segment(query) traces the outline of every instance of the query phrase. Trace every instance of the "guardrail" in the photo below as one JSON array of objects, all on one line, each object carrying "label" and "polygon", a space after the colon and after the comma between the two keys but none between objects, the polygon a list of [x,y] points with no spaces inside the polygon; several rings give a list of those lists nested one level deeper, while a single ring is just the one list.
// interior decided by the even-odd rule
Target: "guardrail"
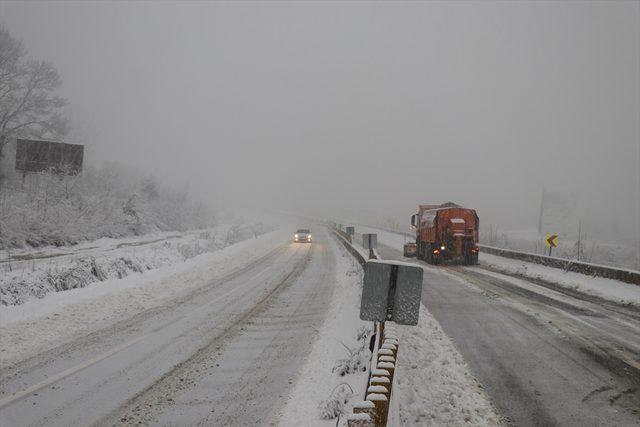
[{"label": "guardrail", "polygon": [[631,284],[640,285],[640,272],[636,271],[594,264],[572,260],[529,253],[505,249],[482,245],[479,245],[480,251],[494,255],[514,259],[530,262],[564,270],[593,276],[607,278],[625,282]]},{"label": "guardrail", "polygon": [[[548,256],[500,248],[484,245],[478,245],[481,252],[503,257],[534,263],[550,267],[592,276],[612,279],[635,285],[640,285],[640,271],[626,269],[596,264],[562,258]],[[370,227],[413,238],[415,238],[415,235],[400,231],[385,229],[377,227]]]},{"label": "guardrail", "polygon": [[352,236],[344,231],[340,229],[334,229],[334,230],[338,235],[344,239],[350,244],[352,244]]},{"label": "guardrail", "polygon": [[352,246],[350,236],[336,229],[337,230],[333,230],[338,237],[338,239],[345,247],[348,251],[358,262],[361,266],[365,266],[366,260],[360,252]]},{"label": "guardrail", "polygon": [[[370,368],[366,386],[365,400],[356,402],[353,407],[353,413],[347,416],[347,427],[386,427],[388,423],[391,405],[392,389],[396,367],[398,347],[398,335],[394,326],[385,322],[374,322],[376,337],[373,348]],[[335,234],[349,252],[363,268],[367,260],[352,244],[352,236],[339,229],[334,229]],[[374,251],[370,251],[369,257],[373,259],[377,258]]]}]

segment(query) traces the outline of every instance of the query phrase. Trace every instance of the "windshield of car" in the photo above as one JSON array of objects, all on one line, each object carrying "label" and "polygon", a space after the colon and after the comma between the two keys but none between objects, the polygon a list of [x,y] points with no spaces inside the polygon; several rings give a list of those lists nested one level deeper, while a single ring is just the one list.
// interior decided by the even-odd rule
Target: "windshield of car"
[{"label": "windshield of car", "polygon": [[310,232],[310,230],[308,229],[299,229],[295,232],[298,234],[309,234]]}]

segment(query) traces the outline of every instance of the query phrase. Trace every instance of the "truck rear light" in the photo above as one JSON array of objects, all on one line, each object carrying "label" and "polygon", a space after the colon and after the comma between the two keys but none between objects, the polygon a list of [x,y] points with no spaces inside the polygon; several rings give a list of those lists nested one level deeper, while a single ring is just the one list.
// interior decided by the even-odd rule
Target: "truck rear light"
[{"label": "truck rear light", "polygon": [[441,246],[440,248],[443,252],[445,250],[445,246]]}]

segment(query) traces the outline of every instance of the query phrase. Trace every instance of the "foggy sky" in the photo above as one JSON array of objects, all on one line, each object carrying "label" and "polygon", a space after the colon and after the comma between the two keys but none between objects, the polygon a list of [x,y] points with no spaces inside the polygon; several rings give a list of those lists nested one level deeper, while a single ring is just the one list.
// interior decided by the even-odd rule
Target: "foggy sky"
[{"label": "foggy sky", "polygon": [[477,209],[483,224],[535,228],[542,187],[579,195],[586,215],[619,221],[630,234],[640,229],[640,2],[576,2],[272,3],[14,2],[0,4],[0,20],[16,38],[22,39],[31,56],[52,61],[61,74],[75,132],[69,138],[88,145],[88,161],[117,160],[196,191],[218,206],[242,205],[256,210],[278,208],[339,217],[408,217],[419,203],[454,201]]}]

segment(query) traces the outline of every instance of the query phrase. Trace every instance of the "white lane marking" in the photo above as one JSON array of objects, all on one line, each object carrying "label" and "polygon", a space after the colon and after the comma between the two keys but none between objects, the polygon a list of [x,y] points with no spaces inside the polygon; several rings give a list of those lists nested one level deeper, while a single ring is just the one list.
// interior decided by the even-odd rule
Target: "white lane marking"
[{"label": "white lane marking", "polygon": [[21,399],[28,395],[76,373],[81,370],[86,368],[107,358],[112,355],[117,353],[133,345],[149,336],[149,334],[145,334],[112,349],[104,353],[66,370],[26,389],[16,393],[4,399],[0,400],[0,409],[1,409],[16,401]]}]

